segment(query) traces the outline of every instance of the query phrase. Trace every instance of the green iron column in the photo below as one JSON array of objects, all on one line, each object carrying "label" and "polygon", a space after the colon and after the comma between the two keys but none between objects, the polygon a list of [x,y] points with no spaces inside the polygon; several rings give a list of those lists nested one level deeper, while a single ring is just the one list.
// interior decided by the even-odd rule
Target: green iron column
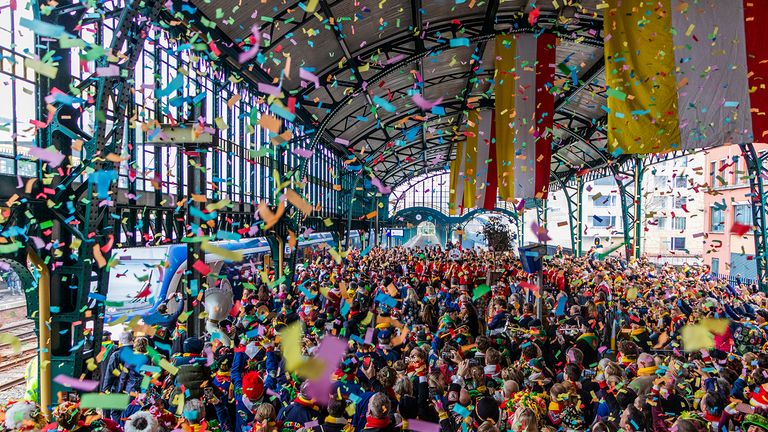
[{"label": "green iron column", "polygon": [[569,229],[571,248],[573,255],[577,257],[581,255],[581,243],[582,239],[581,218],[581,211],[583,182],[581,177],[566,179],[556,176],[558,182],[565,196],[568,213],[569,223]]},{"label": "green iron column", "polygon": [[[632,159],[628,164],[627,168],[631,168],[632,172],[625,172],[614,166],[612,170],[620,191],[620,196],[622,211],[622,224],[625,252],[625,256],[627,260],[633,257],[639,257],[641,239],[637,234],[641,228],[642,217],[641,210],[641,191],[643,172],[643,159],[639,156]],[[633,211],[628,211],[630,205],[633,206]]]},{"label": "green iron column", "polygon": [[755,259],[757,271],[757,279],[759,289],[764,292],[768,291],[767,269],[768,263],[768,251],[766,247],[766,206],[768,206],[768,198],[765,193],[764,178],[768,170],[766,168],[766,160],[768,153],[758,154],[752,143],[740,145],[746,163],[749,176],[750,190],[750,197],[753,219],[753,230],[755,245]]},{"label": "green iron column", "polygon": [[643,219],[642,206],[642,187],[643,177],[645,169],[642,157],[637,157],[635,173],[634,188],[634,196],[635,200],[634,209],[634,258],[639,259],[641,255],[642,231],[642,223]]}]

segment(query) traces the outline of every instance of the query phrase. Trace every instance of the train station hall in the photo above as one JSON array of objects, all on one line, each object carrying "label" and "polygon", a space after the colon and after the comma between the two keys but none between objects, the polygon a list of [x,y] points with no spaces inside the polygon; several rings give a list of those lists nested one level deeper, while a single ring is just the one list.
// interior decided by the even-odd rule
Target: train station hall
[{"label": "train station hall", "polygon": [[768,46],[758,28],[768,22],[767,0],[0,0],[0,432],[768,432]]}]

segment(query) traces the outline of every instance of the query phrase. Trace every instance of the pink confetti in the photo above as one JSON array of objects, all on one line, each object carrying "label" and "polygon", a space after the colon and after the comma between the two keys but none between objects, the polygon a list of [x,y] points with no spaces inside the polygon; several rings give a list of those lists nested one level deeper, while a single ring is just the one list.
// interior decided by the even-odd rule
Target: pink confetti
[{"label": "pink confetti", "polygon": [[345,139],[339,138],[341,137],[336,137],[334,141],[339,144],[346,146],[349,145],[349,141]]},{"label": "pink confetti", "polygon": [[315,86],[315,88],[320,88],[319,80],[317,76],[303,68],[300,68],[299,74],[301,79],[307,81],[312,82]]},{"label": "pink confetti", "polygon": [[348,346],[346,340],[332,336],[326,336],[319,345],[315,354],[315,358],[322,360],[325,365],[324,370],[320,377],[309,382],[307,390],[309,396],[316,400],[318,404],[327,405],[329,399],[329,395],[333,384],[330,379],[332,374],[336,369],[339,363],[344,357]]},{"label": "pink confetti", "polygon": [[442,96],[433,102],[431,102],[423,98],[422,94],[416,94],[412,96],[412,99],[416,105],[423,110],[431,110],[433,106],[439,105],[443,100]]},{"label": "pink confetti", "polygon": [[39,147],[32,147],[29,151],[29,155],[49,163],[51,167],[57,167],[61,164],[65,157],[61,152],[44,149]]},{"label": "pink confetti", "polygon": [[539,226],[536,222],[531,223],[531,228],[533,232],[537,237],[540,242],[545,242],[551,240],[552,240],[552,238],[548,236],[548,232],[543,226]]},{"label": "pink confetti", "polygon": [[308,159],[312,157],[314,152],[311,150],[304,148],[298,147],[293,150],[294,154],[300,157]]},{"label": "pink confetti", "polygon": [[386,65],[389,65],[397,62],[402,59],[406,57],[404,54],[399,54],[387,60]]},{"label": "pink confetti", "polygon": [[96,75],[102,77],[120,76],[120,68],[116,65],[112,65],[105,67],[96,67]]},{"label": "pink confetti", "polygon": [[412,419],[407,420],[408,430],[416,432],[440,432],[440,425],[435,423]]},{"label": "pink confetti", "polygon": [[379,179],[375,177],[374,176],[371,180],[372,185],[376,187],[381,194],[387,194],[391,192],[391,188],[387,187],[388,186],[383,185]]},{"label": "pink confetti", "polygon": [[523,209],[525,204],[525,200],[523,199],[521,200],[520,200],[516,207],[516,209],[519,213]]},{"label": "pink confetti", "polygon": [[251,49],[240,54],[238,60],[240,64],[243,64],[254,58],[258,54],[261,38],[258,25],[253,25],[251,28],[252,38],[253,36],[254,41],[253,45]]},{"label": "pink confetti", "polygon": [[87,380],[81,380],[61,374],[55,377],[53,381],[66,387],[84,391],[89,392],[95,390],[99,385],[99,381]]}]

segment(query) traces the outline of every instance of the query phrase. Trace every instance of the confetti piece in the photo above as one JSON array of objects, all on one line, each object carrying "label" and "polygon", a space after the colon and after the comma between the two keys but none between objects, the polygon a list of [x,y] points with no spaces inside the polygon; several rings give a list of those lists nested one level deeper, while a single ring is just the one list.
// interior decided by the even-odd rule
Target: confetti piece
[{"label": "confetti piece", "polygon": [[184,78],[182,74],[177,74],[171,82],[169,82],[167,86],[163,89],[155,89],[155,96],[158,98],[163,98],[168,96],[175,92],[183,86],[184,82],[183,78]]},{"label": "confetti piece", "polygon": [[120,75],[120,68],[116,65],[110,65],[106,67],[96,67],[96,75],[102,77],[112,77]]},{"label": "confetti piece", "polygon": [[734,223],[731,227],[730,232],[738,236],[742,236],[744,235],[752,229],[752,227],[738,223]]},{"label": "confetti piece", "polygon": [[628,289],[626,295],[627,300],[633,300],[637,298],[638,296],[638,289],[634,287],[632,287]]},{"label": "confetti piece", "polygon": [[64,386],[74,389],[90,392],[96,389],[99,385],[99,381],[89,380],[80,380],[66,375],[60,374],[55,377],[53,381]]},{"label": "confetti piece", "polygon": [[91,408],[112,409],[121,410],[126,408],[130,400],[130,394],[112,393],[111,394],[105,393],[87,393],[82,395],[80,402],[80,408]]},{"label": "confetti piece", "polygon": [[420,420],[410,419],[407,422],[408,430],[415,432],[438,432],[441,430],[439,424],[424,421]]},{"label": "confetti piece", "polygon": [[378,96],[374,96],[372,99],[374,103],[374,104],[378,105],[383,109],[386,111],[391,112],[395,112],[396,110],[394,106],[385,100]]},{"label": "confetti piece", "polygon": [[449,46],[453,48],[454,47],[469,46],[470,42],[469,38],[452,38],[449,42]]},{"label": "confetti piece", "polygon": [[491,290],[490,286],[489,286],[485,284],[481,284],[474,289],[473,294],[473,300],[476,300],[482,297],[486,294],[490,292]]},{"label": "confetti piece", "polygon": [[58,38],[66,34],[66,31],[64,26],[49,23],[38,20],[31,20],[22,16],[19,20],[19,24],[23,27],[25,27],[31,30],[39,36],[45,37]]},{"label": "confetti piece", "polygon": [[319,80],[318,77],[306,69],[302,68],[300,68],[299,73],[300,78],[303,80],[311,82],[315,85],[315,88],[320,88]]},{"label": "confetti piece", "polygon": [[548,235],[547,229],[543,226],[540,226],[535,222],[533,222],[530,227],[534,234],[540,242],[546,242],[553,239]]},{"label": "confetti piece", "polygon": [[567,301],[568,300],[567,296],[563,295],[558,298],[558,301],[555,313],[557,317],[558,316],[564,316],[565,314],[566,307]]},{"label": "confetti piece", "polygon": [[192,267],[204,276],[208,275],[211,271],[211,268],[204,262],[198,259],[193,265]]},{"label": "confetti piece", "polygon": [[45,149],[38,147],[33,147],[29,149],[29,155],[41,160],[49,163],[53,168],[57,167],[61,164],[65,157],[62,153],[58,152],[59,151]]},{"label": "confetti piece", "polygon": [[11,346],[12,352],[14,354],[18,354],[21,350],[21,343],[20,339],[16,336],[9,333],[0,333],[0,344],[6,344]]},{"label": "confetti piece", "polygon": [[417,106],[423,110],[431,110],[433,107],[442,103],[443,99],[442,96],[433,102],[427,100],[420,94],[416,94],[412,96],[412,99]]},{"label": "confetti piece", "polygon": [[714,348],[714,336],[707,327],[699,324],[685,325],[681,330],[681,338],[685,351],[696,351],[702,349],[707,349]]},{"label": "confetti piece", "polygon": [[263,114],[260,118],[258,124],[262,127],[276,134],[280,132],[281,123],[280,120],[273,116],[268,114]]},{"label": "confetti piece", "polygon": [[325,336],[318,347],[313,357],[323,362],[323,369],[319,377],[309,381],[307,390],[309,395],[321,405],[327,405],[329,400],[329,395],[332,389],[333,384],[331,377],[338,365],[343,359],[348,347],[346,340],[332,336]]},{"label": "confetti piece", "polygon": [[303,332],[301,321],[295,321],[295,322],[283,328],[279,334],[281,351],[282,355],[285,360],[285,369],[292,372],[297,370],[304,361],[301,352]]},{"label": "confetti piece", "polygon": [[626,101],[627,95],[623,92],[619,90],[611,88],[606,89],[606,95],[610,97],[612,97],[622,101]]},{"label": "confetti piece", "polygon": [[313,208],[308,202],[292,189],[288,188],[285,193],[287,200],[307,216],[311,215]]},{"label": "confetti piece", "polygon": [[55,79],[58,72],[58,68],[52,64],[42,62],[38,60],[29,58],[25,58],[24,61],[25,66],[35,71],[39,74],[48,78]]},{"label": "confetti piece", "polygon": [[218,256],[228,261],[239,262],[243,260],[244,256],[242,251],[233,251],[220,247],[214,245],[207,241],[203,241],[201,245],[201,249],[207,252]]},{"label": "confetti piece", "polygon": [[299,147],[298,147],[293,150],[293,153],[300,157],[307,159],[308,159],[312,157],[314,153],[313,151],[305,148]]},{"label": "confetti piece", "polygon": [[705,318],[699,324],[711,332],[715,334],[721,335],[725,333],[728,329],[729,325],[729,321],[727,319],[723,319]]},{"label": "confetti piece", "polygon": [[388,186],[383,185],[379,179],[375,177],[374,176],[371,180],[371,184],[378,189],[379,193],[383,194],[387,194],[391,193],[391,188],[387,187]]}]

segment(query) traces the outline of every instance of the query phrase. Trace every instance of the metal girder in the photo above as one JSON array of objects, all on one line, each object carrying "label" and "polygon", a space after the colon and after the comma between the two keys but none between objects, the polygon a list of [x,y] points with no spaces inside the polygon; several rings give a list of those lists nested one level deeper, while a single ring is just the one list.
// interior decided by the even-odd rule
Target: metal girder
[{"label": "metal girder", "polygon": [[[376,74],[370,79],[366,81],[368,87],[378,83],[382,79],[406,65],[417,61],[433,52],[451,49],[449,41],[443,40],[443,42],[434,46],[425,49],[424,51],[416,52],[410,56],[393,63],[383,70]],[[360,93],[363,89],[359,89],[348,94],[344,98],[338,102],[337,107],[324,117],[318,126],[316,133],[321,134],[325,132],[333,118],[337,115],[341,107],[345,106],[347,102]],[[471,42],[477,43],[490,40],[497,35],[495,31],[489,33],[485,33],[469,38]],[[530,30],[529,27],[522,26],[512,31],[518,33]],[[320,138],[315,138],[310,145],[310,149],[314,149]],[[568,39],[571,37],[564,35],[558,35],[562,38]]]},{"label": "metal girder", "polygon": [[[345,41],[345,37],[341,30],[340,25],[336,22],[332,11],[328,4],[327,0],[319,0],[319,4],[322,11],[331,25],[332,30],[348,64],[352,71],[353,75],[359,86],[365,81],[359,69],[360,65],[356,57],[352,55]],[[368,105],[373,106],[373,101],[369,93],[364,92]],[[378,120],[378,114],[374,111],[374,117]]]},{"label": "metal girder", "polygon": [[[462,99],[459,111],[453,124],[454,127],[460,125],[463,116],[467,109],[467,103],[476,79],[476,72],[479,68],[478,66],[482,61],[488,40],[480,40],[477,44],[467,63],[469,64],[469,75],[465,84],[463,91],[459,93]],[[482,35],[494,32],[494,25],[500,2],[499,0],[489,0],[486,9],[482,30]],[[473,64],[472,60],[477,59]]]},{"label": "metal girder", "polygon": [[571,87],[561,94],[560,98],[555,103],[555,112],[559,109],[570,102],[570,99],[592,83],[598,76],[604,73],[605,69],[605,64],[604,57],[600,57],[595,63],[578,78],[579,84]]},{"label": "metal girder", "polygon": [[[583,44],[591,46],[603,46],[603,41],[599,34],[602,30],[602,21],[585,18],[579,20],[584,24],[582,29],[566,30],[556,27],[545,29],[530,26],[526,18],[517,12],[498,14],[494,17],[496,26],[504,26],[512,32],[519,32],[528,31],[532,32],[543,31],[554,33],[560,38],[566,40],[577,40]],[[438,46],[443,45],[446,40],[433,35],[454,32],[460,28],[464,36],[473,39],[484,34],[481,30],[488,20],[484,17],[478,17],[462,19],[459,27],[452,17],[441,21],[430,21],[429,28],[429,33],[424,36],[423,41],[432,43]],[[418,44],[414,50],[409,51],[404,48],[408,43],[414,42],[414,34],[402,32],[396,36],[372,42],[354,54],[358,59],[367,59],[374,55],[395,52],[409,56],[419,55]],[[323,80],[327,75],[337,75],[345,69],[334,62],[329,64],[326,68],[320,70],[315,74]],[[539,19],[540,23],[556,23],[558,18],[556,13],[542,12]],[[298,93],[299,97],[304,96],[313,90],[307,88]],[[435,47],[425,47],[426,51]]]},{"label": "metal girder", "polygon": [[768,152],[758,153],[751,142],[740,146],[749,173],[750,197],[753,220],[753,230],[755,245],[755,259],[757,270],[757,278],[759,289],[763,292],[768,292],[768,249],[766,245],[766,238],[768,237],[766,211],[768,204],[767,191],[763,181],[768,171]]},{"label": "metal girder", "polygon": [[[217,27],[211,28],[204,25],[204,21],[210,22],[214,21],[202,13],[199,8],[183,8],[184,0],[172,0],[174,15],[168,9],[163,9],[163,17],[167,20],[178,19],[179,14],[189,24],[190,28],[198,32],[206,43],[214,43],[222,54],[219,60],[230,65],[234,70],[238,70],[241,77],[246,83],[254,89],[258,88],[258,83],[273,83],[273,78],[258,65],[250,65],[246,68],[239,64],[239,55],[243,52],[238,49],[239,45],[233,41],[231,37]],[[317,123],[314,117],[302,106],[296,106],[296,117],[305,125],[309,126]],[[329,135],[325,136],[320,132],[317,137],[325,142],[330,149],[335,149],[341,156],[346,156],[350,153],[342,146],[334,145],[334,137]],[[287,95],[283,101],[287,106]],[[317,18],[311,14],[312,19]]]}]

